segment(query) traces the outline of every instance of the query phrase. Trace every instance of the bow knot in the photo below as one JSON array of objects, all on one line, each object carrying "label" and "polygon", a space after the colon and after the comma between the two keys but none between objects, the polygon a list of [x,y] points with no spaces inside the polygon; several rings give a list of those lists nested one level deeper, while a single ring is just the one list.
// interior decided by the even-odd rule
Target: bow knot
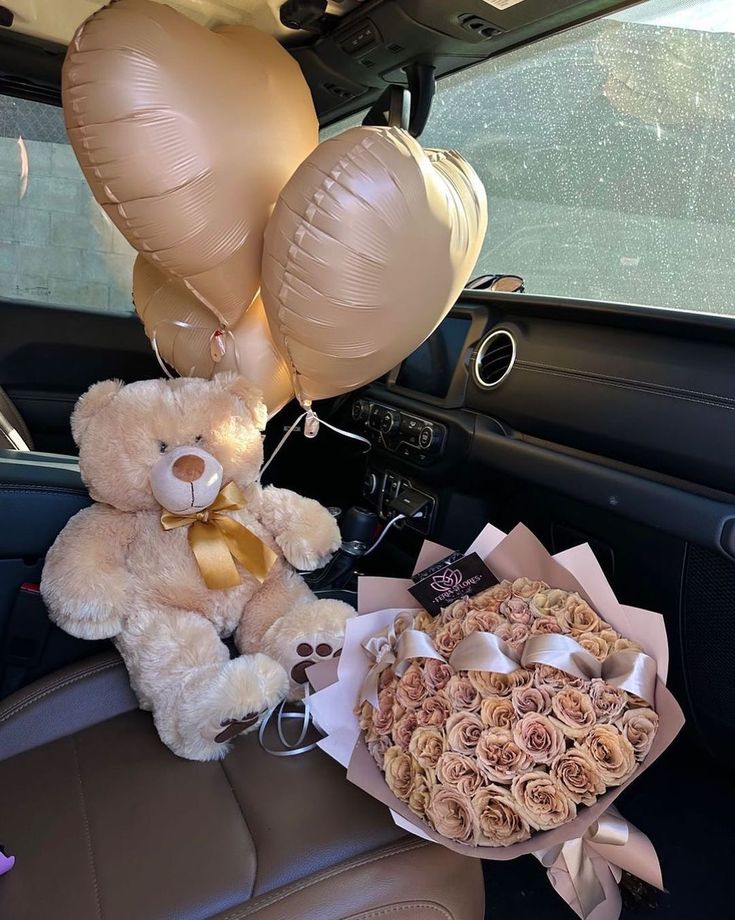
[{"label": "bow knot", "polygon": [[188,541],[206,585],[211,589],[227,589],[242,583],[235,561],[239,563],[259,581],[263,581],[277,558],[276,554],[258,537],[246,527],[230,517],[228,513],[245,507],[247,500],[237,485],[232,481],[220,491],[212,504],[204,510],[188,515],[176,515],[165,510],[161,515],[161,525],[165,531],[188,526]]}]

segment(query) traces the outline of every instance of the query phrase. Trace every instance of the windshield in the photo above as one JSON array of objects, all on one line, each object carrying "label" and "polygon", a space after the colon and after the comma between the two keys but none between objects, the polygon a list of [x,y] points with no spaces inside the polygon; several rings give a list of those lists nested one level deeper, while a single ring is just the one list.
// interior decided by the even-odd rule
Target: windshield
[{"label": "windshield", "polygon": [[[490,225],[475,273],[512,273],[524,276],[528,293],[586,298],[719,313],[735,313],[735,72],[735,3],[730,0],[650,0],[623,13],[604,18],[440,80],[429,123],[420,141],[427,147],[455,148],[468,158],[483,179],[489,196]],[[348,126],[345,121],[324,133],[331,134]]]}]

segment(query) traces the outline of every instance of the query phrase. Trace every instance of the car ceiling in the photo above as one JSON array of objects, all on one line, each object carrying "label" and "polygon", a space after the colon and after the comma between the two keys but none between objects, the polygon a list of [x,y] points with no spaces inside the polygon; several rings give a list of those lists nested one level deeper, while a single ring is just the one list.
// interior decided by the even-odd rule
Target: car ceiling
[{"label": "car ceiling", "polygon": [[[636,0],[361,0],[329,0],[324,34],[290,30],[281,25],[279,15],[281,0],[169,0],[169,4],[207,27],[237,23],[252,25],[279,38],[297,59],[310,86],[321,123],[325,125],[372,105],[390,85],[406,85],[405,68],[412,63],[431,64],[437,78],[604,14],[634,5]],[[35,0],[0,0],[0,9],[14,14],[11,28],[0,29],[0,91],[58,104],[60,69],[64,50],[76,27],[104,3],[99,0],[57,0],[40,4]]]}]

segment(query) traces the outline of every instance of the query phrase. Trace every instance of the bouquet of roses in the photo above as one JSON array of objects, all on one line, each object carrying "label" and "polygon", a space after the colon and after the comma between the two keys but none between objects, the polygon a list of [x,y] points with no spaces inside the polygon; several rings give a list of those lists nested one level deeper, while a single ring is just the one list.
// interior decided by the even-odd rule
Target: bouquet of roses
[{"label": "bouquet of roses", "polygon": [[[617,881],[623,868],[661,887],[660,871],[651,843],[610,808],[618,793],[663,751],[684,724],[680,709],[664,685],[669,655],[661,615],[620,605],[588,546],[578,547],[552,558],[526,528],[520,525],[508,536],[488,525],[460,561],[436,544],[426,543],[417,564],[416,584],[396,579],[360,579],[360,616],[350,623],[336,674],[321,670],[309,675],[321,690],[310,698],[314,714],[326,736],[319,745],[348,768],[348,778],[390,807],[397,823],[414,833],[468,855],[505,859],[532,852],[547,866],[552,883],[581,917],[617,917],[620,909]],[[416,597],[431,599],[419,607]]]}]

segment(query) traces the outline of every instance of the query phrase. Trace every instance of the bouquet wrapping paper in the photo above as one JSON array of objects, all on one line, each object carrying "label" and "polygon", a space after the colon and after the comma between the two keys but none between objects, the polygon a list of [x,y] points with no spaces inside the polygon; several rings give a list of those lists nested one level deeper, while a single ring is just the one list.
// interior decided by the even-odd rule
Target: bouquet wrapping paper
[{"label": "bouquet wrapping paper", "polygon": [[[620,604],[589,546],[583,544],[552,557],[524,525],[518,525],[509,535],[488,524],[466,551],[477,553],[499,581],[527,577],[566,591],[577,592],[620,635],[635,642],[656,664],[653,707],[659,718],[658,729],[648,754],[623,784],[607,790],[592,805],[580,807],[575,818],[553,829],[534,833],[529,839],[503,847],[461,843],[439,834],[392,793],[364,741],[357,716],[368,675],[374,664],[363,647],[388,632],[401,612],[418,613],[417,601],[409,592],[410,580],[362,576],[358,586],[358,617],[348,622],[342,657],[310,668],[309,677],[316,692],[309,697],[314,720],[325,736],[318,745],[347,769],[347,779],[390,808],[395,822],[409,832],[468,856],[505,860],[532,853],[544,864],[553,887],[580,917],[591,920],[616,920],[622,907],[617,883],[623,869],[662,889],[660,866],[650,840],[621,817],[612,805],[619,794],[669,746],[685,723],[681,709],[666,687],[669,649],[662,615]],[[447,556],[451,550],[426,540],[416,561],[416,573]]]}]

